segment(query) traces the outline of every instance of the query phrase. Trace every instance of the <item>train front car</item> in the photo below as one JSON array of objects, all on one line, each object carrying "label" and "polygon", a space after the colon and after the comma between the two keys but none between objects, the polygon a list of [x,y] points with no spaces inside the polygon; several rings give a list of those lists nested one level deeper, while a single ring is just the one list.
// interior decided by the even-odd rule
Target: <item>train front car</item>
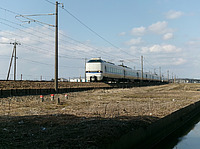
[{"label": "train front car", "polygon": [[86,65],[86,78],[88,82],[93,82],[102,81],[103,79],[103,65],[104,61],[102,60],[100,59],[102,58],[93,58],[87,62]]}]

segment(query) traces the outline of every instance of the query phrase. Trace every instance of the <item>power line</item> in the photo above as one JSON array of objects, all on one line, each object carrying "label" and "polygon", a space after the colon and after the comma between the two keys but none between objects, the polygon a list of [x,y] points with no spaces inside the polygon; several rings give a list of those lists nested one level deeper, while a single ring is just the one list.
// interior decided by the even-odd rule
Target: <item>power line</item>
[{"label": "power line", "polygon": [[[115,48],[116,48],[125,53],[129,55],[131,55],[131,54],[123,50],[109,41],[105,38],[99,34],[87,25],[77,17],[70,12],[66,9],[62,7],[62,9],[66,12],[81,24],[90,31],[97,36],[109,44]],[[44,0],[46,1],[52,4],[54,4],[48,0]]]},{"label": "power line", "polygon": [[[44,22],[33,19],[32,19],[29,17],[27,16],[38,16],[51,15],[56,15],[54,14],[35,14],[33,15],[19,15],[15,16],[15,18],[22,22],[27,22],[28,23],[33,22],[37,22],[41,24],[50,26],[55,27],[55,25],[47,24],[49,23],[44,23]],[[28,20],[30,21],[23,21],[18,18],[21,17],[22,17]]]},{"label": "power line", "polygon": [[128,53],[115,45],[103,37],[99,34],[84,23],[74,15],[67,10],[68,9],[63,8],[64,12],[65,11],[75,19],[81,24],[85,27],[90,31],[103,40],[112,46],[116,48],[129,55],[131,54],[129,53]]},{"label": "power line", "polygon": [[[59,35],[61,35],[67,38],[68,38],[73,41],[85,46],[86,47],[93,49],[94,52],[98,52],[96,51],[101,52],[104,54],[107,53],[110,55],[108,52],[104,51],[101,50],[97,48],[90,45],[87,45],[82,42],[72,38],[72,37],[66,35],[59,32]],[[64,40],[60,38],[59,39],[59,40],[70,43],[77,46],[78,45],[78,47],[82,48],[80,45],[73,43],[66,40]],[[52,31],[53,31],[53,30],[44,26],[46,28]]]},{"label": "power line", "polygon": [[[34,60],[32,60],[25,58],[18,57],[20,61],[21,60],[28,61],[28,62],[35,63],[43,65],[47,65],[53,67],[54,67],[54,64],[51,64],[47,63]],[[58,67],[71,68],[77,69],[78,68],[83,68],[81,67],[75,67],[63,65],[62,65]]]},{"label": "power line", "polygon": [[[17,25],[21,27],[25,27],[23,25],[10,21],[6,19],[0,18],[1,19],[10,23]],[[20,29],[12,26],[8,24],[2,22],[3,24],[9,26],[9,27],[17,29],[23,31],[23,30]],[[34,29],[28,28],[29,29],[35,31],[33,32],[38,32],[41,33],[39,34],[48,35],[44,33]],[[38,36],[33,34],[26,31],[23,32],[27,32],[26,33],[39,37]],[[67,42],[71,44],[75,44],[74,43],[67,41]],[[81,48],[83,48],[79,45],[75,45],[77,46]],[[65,42],[66,42],[66,40],[59,39],[61,40]],[[82,43],[81,42],[82,45],[86,46],[88,45],[86,45]],[[100,52],[105,53],[103,51]],[[40,15],[39,13],[38,15]],[[31,14],[30,16],[32,16]],[[63,33],[62,35],[64,35]],[[65,47],[64,45],[63,47]]]},{"label": "power line", "polygon": [[137,57],[123,50],[109,41],[102,36],[92,29],[87,25],[84,23],[74,15],[66,9],[64,8],[62,9],[66,12],[81,24],[94,34],[109,44],[115,48],[118,49],[123,52],[127,54],[128,55],[130,55],[135,57]]},{"label": "power line", "polygon": [[44,0],[47,2],[53,5],[54,5],[56,4],[48,0]]},{"label": "power line", "polygon": [[5,11],[8,12],[9,12],[16,15],[20,15],[20,14],[10,10],[0,7],[0,9]]},{"label": "power line", "polygon": [[[5,25],[14,29],[17,29],[18,30],[26,33],[39,38],[43,38],[39,36],[29,32],[23,30],[16,27],[14,27],[6,23],[2,22],[0,22],[1,24]],[[40,42],[39,40],[38,42]]]},{"label": "power line", "polygon": [[[91,48],[92,52],[102,52],[100,53],[109,57],[111,56],[110,53],[102,51],[95,47],[93,47],[89,45],[87,45],[66,35],[61,33],[58,33],[61,35],[68,38],[73,41],[77,43],[79,43],[78,44],[72,43],[74,42],[69,42],[69,41],[58,38],[62,41],[66,42],[66,41],[71,44],[78,46],[79,48],[83,48],[87,47]],[[122,51],[122,49],[121,49],[110,42],[100,35],[85,24],[81,21],[71,13],[68,10],[64,9],[66,12],[77,19],[77,21],[79,20],[81,24],[82,22],[85,27],[86,27],[95,34],[114,47]],[[40,36],[36,35],[32,33],[27,32],[18,28],[12,26],[8,24],[1,22],[5,25],[7,25],[12,28],[17,29],[24,32],[34,36],[36,37],[43,38]],[[59,57],[65,58],[76,59],[81,59],[79,58],[72,58],[71,56],[67,55],[61,55],[60,53]],[[1,9],[17,15],[21,16],[21,14],[15,12],[2,8]],[[3,20],[11,23],[14,24],[15,24],[21,27],[25,27],[22,25],[5,19]],[[35,31],[33,32],[38,32],[44,35],[48,35],[46,33],[40,32],[39,31],[34,29],[28,28],[29,29]],[[67,47],[61,44],[60,46],[63,47],[61,50],[70,50]],[[46,53],[48,52],[48,50],[43,49],[39,47],[35,47],[33,48],[35,49],[39,49],[47,51],[45,52],[43,53]],[[48,27],[45,26],[40,24],[42,23],[40,22],[34,22],[46,28]],[[86,52],[79,50],[75,52],[82,53],[86,54]],[[51,4],[55,5],[55,4],[47,0],[46,1],[51,3]],[[76,48],[70,47],[70,49],[72,49],[77,50]],[[84,45],[85,47],[80,46],[79,44]],[[117,56],[114,57],[120,57],[118,58],[122,59],[121,57]],[[126,54],[130,55],[129,53],[125,52]],[[34,16],[32,15],[26,15],[29,16]],[[50,30],[53,31],[52,29],[48,28]],[[36,40],[41,43],[43,42]],[[38,16],[42,14],[37,14]],[[48,44],[46,44],[50,46],[52,45]],[[33,47],[33,46],[28,45],[31,47]],[[51,50],[50,53],[52,53]],[[83,59],[85,58],[80,58]],[[108,54],[105,54],[106,53]]]},{"label": "power line", "polygon": [[[41,54],[46,54],[44,55],[49,54],[53,56],[54,56],[54,55],[53,51],[48,50],[40,47],[31,45],[24,43],[23,43],[22,47],[27,47],[26,51],[27,50],[35,52],[39,52]],[[68,55],[60,53],[59,57],[63,58],[72,59],[84,59],[84,57],[73,57],[70,55]],[[14,33],[5,32],[12,35],[16,35],[17,37],[17,34],[12,34]],[[13,40],[15,39],[11,39],[7,38],[7,39],[12,40]],[[37,50],[34,50],[35,49]]]},{"label": "power line", "polygon": [[[38,38],[42,38],[43,40],[43,37],[39,36],[29,32],[23,30],[16,27],[14,27],[6,23],[2,22],[0,22],[2,24],[7,26],[18,30],[26,33],[36,37]],[[25,27],[24,26],[11,21],[4,19],[2,20],[4,20],[13,24],[15,24],[21,27]],[[35,31],[33,32],[38,32],[42,34],[47,35],[47,34],[40,32],[34,29],[28,28],[29,29]],[[52,41],[46,38],[45,39],[51,42]],[[38,41],[38,40],[36,41],[42,43],[41,42],[40,40]],[[25,36],[20,36],[23,37]],[[47,44],[46,42],[45,44]],[[1,19],[3,18],[0,18]]]},{"label": "power line", "polygon": [[[0,19],[13,24],[17,25],[21,27],[23,27],[27,29],[31,30],[35,32],[37,32],[41,34],[49,36],[49,34],[44,33],[37,30],[29,27],[25,27],[24,25],[16,23],[12,21],[10,21],[6,19],[0,18]],[[53,38],[53,37],[52,36],[52,38]]]},{"label": "power line", "polygon": [[[68,38],[73,41],[78,42],[80,44],[90,48],[95,49],[92,51],[97,52],[95,51],[102,52],[100,53],[105,55],[107,56],[110,55],[110,54],[106,52],[104,51],[99,50],[98,48],[87,45],[79,41],[72,38],[61,33],[58,33],[61,35]],[[24,27],[24,25],[20,24],[4,19],[2,20],[9,22],[13,24],[15,24],[21,27]],[[25,16],[18,13],[11,11],[7,9],[1,8],[2,9],[11,13],[16,14],[19,16]],[[33,32],[38,32],[44,35],[48,35],[47,34],[40,32],[37,30],[33,30],[35,29],[27,28],[29,29],[35,31]],[[4,24],[4,25],[8,25],[8,26],[19,30],[21,29],[12,26],[5,23]],[[41,25],[40,22],[34,22],[36,23],[40,25]],[[74,44],[74,43],[67,41],[68,43]],[[75,45],[77,46],[81,48],[83,48],[79,45]],[[60,40],[65,41],[67,40],[65,40],[59,38]],[[37,14],[37,16],[40,15],[44,15],[42,14]],[[36,16],[34,15],[26,15],[29,16]],[[54,30],[47,28],[52,31]],[[46,28],[48,27],[42,26]],[[122,59],[121,57],[118,58]],[[51,3],[52,2],[48,1],[49,2]],[[52,3],[53,4],[55,5],[56,4]],[[107,55],[105,54],[106,53],[107,53]],[[40,36],[39,38],[41,38]]]}]

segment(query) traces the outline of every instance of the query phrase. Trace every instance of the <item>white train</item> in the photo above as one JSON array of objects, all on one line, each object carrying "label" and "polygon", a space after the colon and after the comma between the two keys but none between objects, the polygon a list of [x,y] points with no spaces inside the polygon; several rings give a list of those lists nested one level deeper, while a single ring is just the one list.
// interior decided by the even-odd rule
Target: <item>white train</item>
[{"label": "white train", "polygon": [[88,82],[107,81],[113,81],[117,82],[124,81],[141,81],[139,80],[148,81],[158,81],[167,82],[167,79],[162,76],[162,77],[159,76],[155,74],[153,74],[146,72],[143,73],[143,79],[142,76],[142,72],[139,70],[134,70],[128,67],[121,65],[118,66],[112,63],[108,62],[105,61],[100,58],[91,58],[86,64],[86,78]]}]

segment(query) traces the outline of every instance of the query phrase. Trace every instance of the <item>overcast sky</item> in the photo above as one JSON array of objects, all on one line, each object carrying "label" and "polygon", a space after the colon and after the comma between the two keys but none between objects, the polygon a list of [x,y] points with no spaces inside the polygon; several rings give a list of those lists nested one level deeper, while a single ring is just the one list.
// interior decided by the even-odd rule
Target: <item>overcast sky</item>
[{"label": "overcast sky", "polygon": [[[120,60],[124,60],[124,64],[134,69],[140,69],[140,56],[144,56],[144,70],[159,73],[159,66],[162,70],[162,72],[166,77],[168,69],[171,77],[172,73],[181,78],[200,78],[199,60],[200,58],[200,1],[196,0],[136,0],[69,0],[60,0],[59,2],[64,4],[64,10],[59,6],[59,77],[68,78],[84,76],[84,62],[86,58],[100,57],[105,60],[120,64]],[[55,12],[55,0],[1,0],[0,11],[0,79],[6,79],[8,69],[13,47],[14,46],[8,43],[16,41],[22,44],[17,46],[17,79],[20,79],[21,73],[24,79],[30,79],[39,80],[41,76],[44,79],[48,80],[54,77],[54,27],[48,26],[48,24],[55,25],[55,16],[51,15],[47,16],[43,15],[40,16],[28,17],[34,20],[37,20],[44,23],[34,22],[27,22],[28,20],[18,15],[43,14],[50,14]],[[10,79],[13,79],[13,69],[12,67]]]}]

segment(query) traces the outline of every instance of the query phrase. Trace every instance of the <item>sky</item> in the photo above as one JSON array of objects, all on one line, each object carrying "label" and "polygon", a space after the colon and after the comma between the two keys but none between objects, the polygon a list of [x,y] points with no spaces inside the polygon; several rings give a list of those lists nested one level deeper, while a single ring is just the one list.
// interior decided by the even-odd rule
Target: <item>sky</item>
[{"label": "sky", "polygon": [[[63,78],[84,77],[85,59],[100,57],[105,60],[115,63],[117,65],[123,63],[129,67],[137,70],[141,70],[141,56],[144,56],[144,69],[145,71],[159,74],[159,67],[161,67],[161,72],[166,77],[169,70],[170,77],[175,76],[179,78],[200,78],[199,60],[200,58],[199,50],[200,46],[200,11],[199,9],[200,1],[196,0],[135,0],[83,0],[60,0],[59,11],[58,15],[59,19],[59,77]],[[1,3],[0,8],[0,80],[6,79],[10,62],[13,46],[11,43],[17,42],[21,44],[17,46],[17,79],[21,80],[21,73],[24,80],[41,80],[39,79],[48,80],[54,78],[54,73],[55,29],[52,25],[55,25],[55,15],[44,15],[55,13],[55,0],[0,0]],[[13,67],[12,65],[10,79],[13,79]],[[41,14],[37,16],[27,16],[27,15]],[[28,18],[36,21],[31,21],[25,18]]]}]

